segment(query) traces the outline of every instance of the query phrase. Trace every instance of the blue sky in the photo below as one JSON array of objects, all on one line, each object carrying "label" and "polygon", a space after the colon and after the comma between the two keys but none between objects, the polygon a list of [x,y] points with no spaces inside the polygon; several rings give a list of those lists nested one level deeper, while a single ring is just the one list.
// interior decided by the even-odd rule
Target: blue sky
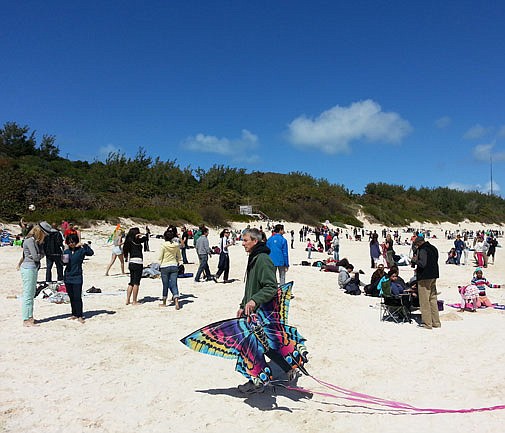
[{"label": "blue sky", "polygon": [[505,3],[469,1],[241,1],[125,1],[24,1],[3,3],[0,48],[3,60],[0,70],[0,124],[10,121],[36,129],[39,140],[43,134],[55,135],[62,156],[72,159],[103,160],[109,151],[118,151],[133,157],[141,146],[150,156],[177,161],[181,167],[208,168],[215,164],[284,173],[299,171],[340,184],[360,194],[369,182],[434,187],[442,186],[490,191],[490,157],[493,161],[493,192],[505,196]]}]

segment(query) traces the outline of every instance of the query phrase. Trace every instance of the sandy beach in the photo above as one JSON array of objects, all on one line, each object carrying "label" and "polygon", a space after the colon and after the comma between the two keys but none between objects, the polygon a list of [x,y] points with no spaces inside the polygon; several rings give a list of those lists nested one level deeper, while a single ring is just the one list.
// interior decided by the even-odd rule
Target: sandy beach
[{"label": "sandy beach", "polygon": [[[178,341],[190,332],[215,321],[233,317],[243,294],[243,280],[247,257],[240,242],[230,248],[232,284],[195,283],[192,278],[178,279],[182,309],[160,307],[161,279],[142,279],[138,306],[124,305],[128,276],[121,275],[118,261],[108,277],[104,275],[113,247],[106,242],[114,226],[101,224],[82,230],[82,241],[91,241],[95,255],[85,262],[83,291],[93,286],[101,288],[102,294],[84,294],[85,325],[69,320],[71,306],[35,299],[34,315],[40,322],[40,327],[23,328],[21,317],[21,278],[16,266],[22,252],[19,247],[0,247],[0,269],[3,280],[0,290],[1,336],[0,432],[108,432],[226,432],[235,431],[266,432],[445,432],[456,429],[460,432],[502,432],[505,421],[505,410],[458,414],[398,414],[388,408],[359,404],[345,399],[288,390],[281,387],[269,388],[262,394],[242,395],[236,386],[245,382],[232,361],[193,352]],[[294,249],[290,250],[291,266],[286,278],[294,282],[289,321],[307,340],[310,360],[306,368],[313,377],[355,391],[424,408],[460,409],[505,405],[505,367],[505,310],[482,309],[475,313],[460,313],[446,304],[460,302],[457,286],[470,283],[474,266],[445,265],[445,258],[454,241],[444,239],[444,230],[488,228],[478,224],[412,225],[429,229],[437,238],[429,241],[439,249],[440,278],[437,286],[446,305],[441,315],[442,329],[424,330],[413,324],[384,323],[379,320],[379,298],[346,295],[338,289],[337,274],[322,272],[316,267],[299,266],[307,257],[304,244],[297,239],[301,224],[285,223],[287,241],[289,231],[295,230]],[[368,284],[371,274],[367,237],[361,242],[346,239],[341,235],[340,254],[366,273],[361,278]],[[485,269],[484,276],[497,285],[505,283],[505,250],[497,248],[496,263]],[[303,375],[296,385],[312,391],[342,396]],[[153,236],[143,264],[156,263],[161,240]],[[488,290],[488,296],[493,303],[505,304],[505,288]],[[197,272],[197,255],[191,248],[186,272]],[[409,266],[400,268],[400,275],[407,281],[414,273]],[[210,245],[218,245],[218,231],[213,228],[209,236]],[[313,253],[312,261],[327,259],[327,253]],[[211,271],[217,270],[218,256],[210,258]],[[153,235],[164,233],[164,227],[150,227]],[[408,254],[409,246],[396,246],[396,252]],[[365,225],[366,229],[383,230],[380,226]],[[45,268],[39,272],[39,281],[44,280]],[[246,224],[235,224],[231,226],[242,230]],[[126,220],[125,229],[133,226]]]}]

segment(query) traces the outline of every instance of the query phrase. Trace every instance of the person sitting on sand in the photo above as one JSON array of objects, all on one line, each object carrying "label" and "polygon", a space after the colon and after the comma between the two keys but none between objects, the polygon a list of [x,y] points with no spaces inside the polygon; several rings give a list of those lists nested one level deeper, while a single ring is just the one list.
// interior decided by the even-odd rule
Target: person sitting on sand
[{"label": "person sitting on sand", "polygon": [[339,273],[339,272],[349,264],[349,261],[345,258],[342,259],[336,262],[331,259],[327,259],[325,263],[320,267],[320,271],[331,272]]},{"label": "person sitting on sand", "polygon": [[360,290],[359,286],[364,284],[359,280],[359,272],[354,273],[354,276],[350,276],[354,269],[354,266],[351,264],[347,264],[347,266],[341,268],[338,278],[338,283],[340,288],[344,290],[346,294],[357,295],[361,294],[361,290]]},{"label": "person sitting on sand", "polygon": [[487,279],[483,277],[483,273],[482,268],[478,267],[475,271],[472,279],[470,284],[477,286],[479,290],[479,296],[477,302],[478,309],[482,304],[488,307],[492,307],[493,305],[489,299],[486,294],[486,288],[500,288],[502,285],[490,283]]},{"label": "person sitting on sand", "polygon": [[377,287],[379,282],[381,279],[385,274],[384,265],[382,264],[378,264],[377,268],[374,272],[371,277],[370,284],[366,285],[364,289],[366,296],[379,297],[379,291]]},{"label": "person sitting on sand", "polygon": [[472,304],[472,307],[470,309],[471,312],[475,312],[478,307],[479,288],[472,284],[465,286],[458,286],[458,290],[461,296],[462,300],[460,306],[459,312],[465,312],[467,304]]},{"label": "person sitting on sand", "polygon": [[457,264],[457,253],[455,248],[451,248],[451,249],[448,253],[448,257],[446,261],[446,264]]},{"label": "person sitting on sand", "polygon": [[[398,268],[393,266],[388,272],[387,274],[383,276],[379,282],[378,287],[380,291],[380,295],[383,296],[383,294],[389,292],[390,296],[387,299],[387,305],[403,305],[406,309],[410,311],[412,302],[411,300],[411,296],[400,296],[407,292],[407,289],[403,280],[399,277]],[[389,286],[389,290],[387,289]]]}]

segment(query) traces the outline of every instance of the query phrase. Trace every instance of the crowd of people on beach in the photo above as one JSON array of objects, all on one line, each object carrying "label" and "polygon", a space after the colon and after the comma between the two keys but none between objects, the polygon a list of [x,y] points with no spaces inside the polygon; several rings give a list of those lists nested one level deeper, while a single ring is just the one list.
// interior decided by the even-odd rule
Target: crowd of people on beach
[{"label": "crowd of people on beach", "polygon": [[[438,263],[438,251],[425,237],[430,232],[408,231],[403,239],[399,231],[384,230],[378,234],[375,230],[336,228],[323,225],[316,227],[302,226],[299,232],[299,243],[305,247],[309,261],[314,253],[324,253],[330,257],[316,262],[322,271],[338,273],[337,284],[346,294],[383,297],[383,287],[388,287],[388,294],[394,298],[408,293],[411,307],[421,309],[422,325],[428,328],[440,326],[434,307],[437,300],[436,280],[439,276]],[[29,226],[22,219],[20,223],[23,255],[19,263],[23,284],[23,325],[36,326],[33,316],[33,299],[36,291],[38,270],[44,257],[46,261],[45,282],[53,282],[52,268],[56,269],[56,281],[64,284],[71,304],[71,318],[84,323],[82,300],[82,263],[85,257],[94,255],[90,243],[81,242],[80,229],[74,224],[62,221],[60,225],[44,222]],[[183,271],[188,262],[188,251],[193,248],[198,258],[198,265],[193,282],[217,281],[223,276],[223,283],[231,283],[229,247],[237,242],[241,242],[250,225],[243,230],[222,229],[219,235],[219,245],[211,247],[208,239],[209,229],[203,225],[197,228],[177,227],[169,225],[163,234],[156,270],[161,280],[160,306],[175,306],[176,311],[181,308],[177,278],[193,276]],[[446,239],[454,239],[454,246],[448,253],[446,264],[469,265],[472,252],[477,269],[469,284],[458,287],[462,300],[460,311],[473,311],[482,306],[493,306],[485,294],[485,287],[500,287],[486,282],[482,275],[483,269],[494,262],[500,231],[477,231],[445,232]],[[126,292],[126,304],[137,305],[141,280],[145,273],[144,252],[149,251],[150,228],[146,226],[143,232],[137,227],[130,228],[127,233],[119,224],[107,241],[111,244],[111,259],[105,270],[106,277],[116,262],[120,264],[121,274],[130,274]],[[284,224],[271,225],[267,222],[266,231],[260,225],[259,232],[272,260],[279,284],[284,284],[289,266],[289,249],[294,248],[294,231],[285,232]],[[340,237],[360,242],[368,237],[371,267],[374,271],[369,283],[365,284],[360,277],[362,270],[356,271],[347,258],[340,259]],[[415,268],[413,277],[405,282],[400,275],[400,267],[409,265]],[[209,257],[216,253],[219,257],[216,273],[210,272]],[[409,255],[396,254],[396,245],[410,245]]]}]

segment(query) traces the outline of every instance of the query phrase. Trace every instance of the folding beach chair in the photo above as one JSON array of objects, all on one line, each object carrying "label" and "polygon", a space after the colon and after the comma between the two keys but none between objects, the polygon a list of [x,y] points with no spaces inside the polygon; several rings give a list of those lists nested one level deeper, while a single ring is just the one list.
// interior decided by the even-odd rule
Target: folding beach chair
[{"label": "folding beach chair", "polygon": [[400,296],[395,296],[391,294],[391,289],[389,284],[382,284],[382,294],[380,308],[380,321],[393,321],[396,323],[411,322],[410,303],[410,294],[404,294]]}]

